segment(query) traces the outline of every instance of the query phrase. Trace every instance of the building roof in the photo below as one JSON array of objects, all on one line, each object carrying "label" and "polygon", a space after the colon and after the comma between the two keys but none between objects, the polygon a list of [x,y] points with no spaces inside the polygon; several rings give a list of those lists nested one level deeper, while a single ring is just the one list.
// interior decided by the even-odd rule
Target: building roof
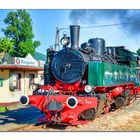
[{"label": "building roof", "polygon": [[30,55],[32,54],[28,54],[25,58],[17,57],[11,57],[11,56],[7,54],[6,53],[2,59],[0,59],[0,70],[26,70],[39,71],[43,71],[45,62],[39,61],[35,59]]},{"label": "building roof", "polygon": [[28,66],[17,65],[13,64],[8,64],[6,65],[0,65],[0,70],[10,70],[8,69],[13,70],[26,70],[39,71],[45,69],[42,67]]}]

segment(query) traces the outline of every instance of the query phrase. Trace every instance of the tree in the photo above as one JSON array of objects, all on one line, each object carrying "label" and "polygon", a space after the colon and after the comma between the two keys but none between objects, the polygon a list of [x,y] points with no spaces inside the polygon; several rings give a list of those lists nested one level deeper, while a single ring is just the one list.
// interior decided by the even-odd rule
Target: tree
[{"label": "tree", "polygon": [[7,38],[1,37],[0,40],[0,53],[7,53],[5,52],[10,53],[12,54],[13,52],[13,42]]},{"label": "tree", "polygon": [[32,29],[32,21],[30,17],[30,14],[25,10],[16,10],[18,11],[13,11],[9,12],[4,20],[4,22],[7,26],[1,30],[3,31],[5,36],[11,40],[12,40],[14,44],[13,49],[12,56],[20,57],[24,57],[28,54],[30,53],[30,54],[34,55],[35,51],[35,50],[40,44],[40,42],[38,41],[33,41],[34,35]]},{"label": "tree", "polygon": [[137,51],[137,53],[140,57],[140,47]]}]

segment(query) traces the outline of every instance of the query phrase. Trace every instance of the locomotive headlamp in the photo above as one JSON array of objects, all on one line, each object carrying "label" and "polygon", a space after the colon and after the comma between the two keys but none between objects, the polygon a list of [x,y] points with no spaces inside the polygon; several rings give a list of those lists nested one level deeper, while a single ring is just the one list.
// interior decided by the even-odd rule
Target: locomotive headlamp
[{"label": "locomotive headlamp", "polygon": [[76,98],[72,96],[71,96],[67,98],[66,103],[69,108],[75,108],[76,107],[78,103],[77,98]]},{"label": "locomotive headlamp", "polygon": [[64,46],[71,44],[70,43],[70,41],[69,37],[63,37],[61,40],[61,44]]},{"label": "locomotive headlamp", "polygon": [[33,83],[34,84],[31,84],[29,89],[34,92],[35,91],[39,89],[39,86],[37,84]]},{"label": "locomotive headlamp", "polygon": [[61,42],[62,45],[65,46],[70,44],[70,39],[71,38],[67,37],[67,34],[64,30],[63,35],[63,36],[60,42]]},{"label": "locomotive headlamp", "polygon": [[87,92],[88,93],[92,91],[92,87],[90,85],[86,85],[84,89],[86,93]]}]

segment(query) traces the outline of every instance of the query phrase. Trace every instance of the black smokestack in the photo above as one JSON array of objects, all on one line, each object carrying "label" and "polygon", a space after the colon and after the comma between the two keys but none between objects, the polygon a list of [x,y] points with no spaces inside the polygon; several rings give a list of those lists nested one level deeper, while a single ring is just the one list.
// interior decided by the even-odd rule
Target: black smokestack
[{"label": "black smokestack", "polygon": [[80,48],[79,47],[79,36],[80,30],[80,26],[76,25],[72,25],[70,26],[70,30],[71,44],[71,48],[76,49]]}]

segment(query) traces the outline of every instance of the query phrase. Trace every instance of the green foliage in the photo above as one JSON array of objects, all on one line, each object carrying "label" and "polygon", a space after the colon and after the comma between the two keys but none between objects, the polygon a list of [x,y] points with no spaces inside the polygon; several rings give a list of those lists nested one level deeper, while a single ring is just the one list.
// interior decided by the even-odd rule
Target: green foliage
[{"label": "green foliage", "polygon": [[33,44],[36,49],[39,45],[40,47],[40,41],[34,41]]},{"label": "green foliage", "polygon": [[0,106],[0,112],[6,112],[7,110],[7,108],[3,106]]},{"label": "green foliage", "polygon": [[33,57],[37,60],[47,61],[46,60],[46,56],[43,54],[38,52],[37,51]]},{"label": "green foliage", "polygon": [[13,42],[7,38],[1,37],[0,40],[0,53],[5,53],[5,52],[9,53],[13,53]]},{"label": "green foliage", "polygon": [[137,53],[140,57],[140,47],[137,51]]},{"label": "green foliage", "polygon": [[[23,57],[30,53],[32,54],[34,54],[34,51],[36,50],[33,49],[32,42],[26,41],[21,41],[18,46],[18,52],[20,55],[20,57]],[[32,52],[33,53],[31,53],[31,52]]]},{"label": "green foliage", "polygon": [[27,10],[16,10],[18,11],[13,11],[9,12],[4,20],[4,22],[6,25],[6,27],[1,30],[3,31],[5,36],[11,40],[12,40],[14,44],[13,50],[14,51],[10,54],[17,57],[24,57],[28,54],[30,53],[30,54],[34,55],[35,51],[35,50],[40,44],[40,42],[38,41],[33,41],[34,35],[32,31],[32,21],[30,17],[30,14],[25,11]]}]

